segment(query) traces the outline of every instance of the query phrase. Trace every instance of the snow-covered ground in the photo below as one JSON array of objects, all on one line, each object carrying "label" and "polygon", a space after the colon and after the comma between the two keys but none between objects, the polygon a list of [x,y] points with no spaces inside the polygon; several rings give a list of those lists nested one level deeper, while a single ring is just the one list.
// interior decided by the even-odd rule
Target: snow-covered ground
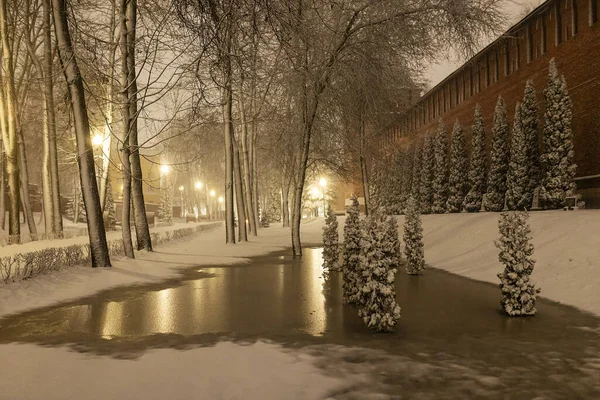
[{"label": "snow-covered ground", "polygon": [[125,399],[156,400],[160,399],[185,400],[191,399],[224,400],[228,399],[261,400],[297,399],[302,400],[325,399],[329,393],[354,384],[344,378],[327,376],[314,364],[315,357],[300,351],[285,350],[279,345],[261,342],[250,345],[245,345],[223,342],[211,347],[201,347],[184,350],[161,349],[150,351],[137,360],[124,360],[78,353],[62,348],[45,348],[32,345],[0,345],[0,354],[4,360],[10,360],[11,371],[0,379],[0,399],[13,400],[54,400],[75,398],[84,400]]},{"label": "snow-covered ground", "polygon": [[[531,212],[529,222],[531,226],[535,251],[533,257],[536,263],[532,278],[542,290],[540,296],[600,315],[600,210],[588,210],[566,211]],[[499,237],[497,225],[499,213],[485,213],[467,214],[422,215],[424,234],[425,258],[428,265],[474,279],[498,284],[499,280],[496,275],[503,268],[498,259],[498,251],[493,242]],[[399,216],[399,223],[402,227],[404,216]]]},{"label": "snow-covered ground", "polygon": [[[0,399],[59,399],[76,397],[83,399],[125,398],[134,399],[186,399],[190,398],[223,399],[327,399],[338,394],[349,393],[352,399],[389,399],[393,397],[372,393],[369,388],[380,378],[380,372],[368,370],[378,365],[379,361],[369,364],[359,363],[352,369],[361,352],[372,356],[372,350],[337,346],[322,354],[329,347],[319,346],[297,350],[259,341],[250,345],[223,342],[211,347],[191,347],[184,350],[162,349],[148,351],[135,360],[124,360],[78,352],[62,347],[41,347],[29,344],[0,344],[0,358],[10,361],[10,367],[0,380]],[[0,316],[92,294],[116,286],[154,282],[177,276],[180,269],[198,265],[221,265],[247,262],[248,258],[288,247],[290,242],[289,230],[277,227],[261,230],[260,236],[247,243],[223,245],[224,231],[222,227],[179,241],[158,246],[155,253],[137,252],[137,260],[116,259],[111,269],[94,269],[85,266],[66,269],[29,280],[0,286]],[[591,211],[531,213],[531,220],[537,263],[533,276],[542,288],[542,295],[600,315],[599,240],[595,233],[600,223],[600,211]],[[496,275],[501,269],[493,242],[498,237],[497,224],[498,213],[423,215],[426,260],[429,265],[480,280],[498,283]],[[499,380],[480,371],[467,371],[456,363],[448,361],[436,366],[427,362],[394,356],[387,362],[396,369],[405,367],[408,384],[435,376],[445,382],[458,382],[469,387],[470,393],[489,398],[494,396],[484,391],[490,384],[499,385]],[[321,238],[323,218],[303,223],[302,238],[304,243],[319,243]],[[344,219],[339,219],[341,232]]]}]

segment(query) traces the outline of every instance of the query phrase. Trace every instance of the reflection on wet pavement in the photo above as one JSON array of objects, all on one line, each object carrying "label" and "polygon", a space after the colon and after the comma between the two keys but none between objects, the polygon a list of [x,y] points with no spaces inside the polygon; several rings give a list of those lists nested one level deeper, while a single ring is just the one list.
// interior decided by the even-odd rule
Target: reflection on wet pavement
[{"label": "reflection on wet pavement", "polygon": [[[395,396],[399,393],[430,394],[433,398],[482,397],[511,398],[600,398],[600,319],[577,310],[541,299],[538,304],[538,315],[531,318],[509,318],[499,313],[499,292],[496,285],[485,284],[433,269],[419,277],[408,276],[402,271],[397,276],[397,299],[402,308],[402,318],[394,334],[374,334],[367,330],[357,316],[355,307],[341,305],[341,275],[335,272],[323,279],[321,249],[305,249],[305,255],[300,258],[277,254],[254,258],[250,264],[189,270],[180,279],[157,284],[110,290],[88,298],[0,319],[0,343],[23,342],[73,346],[79,350],[120,356],[156,347],[183,347],[196,344],[209,345],[221,339],[245,340],[270,339],[291,347],[301,347],[322,358],[322,368],[332,374],[368,375],[379,383],[377,391]],[[336,398],[353,398],[347,393],[341,393]]]}]

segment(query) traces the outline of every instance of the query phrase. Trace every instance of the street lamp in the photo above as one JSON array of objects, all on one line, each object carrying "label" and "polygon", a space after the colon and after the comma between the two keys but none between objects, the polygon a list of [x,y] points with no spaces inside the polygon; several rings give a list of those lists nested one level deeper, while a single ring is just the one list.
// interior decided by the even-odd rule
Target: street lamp
[{"label": "street lamp", "polygon": [[102,135],[100,134],[95,134],[92,139],[92,145],[97,147],[102,145],[104,139]]},{"label": "street lamp", "polygon": [[202,182],[197,182],[195,183],[195,187],[198,191],[199,190],[202,188]]},{"label": "street lamp", "polygon": [[163,175],[165,175],[169,173],[170,171],[170,166],[164,164],[160,166],[160,173]]}]

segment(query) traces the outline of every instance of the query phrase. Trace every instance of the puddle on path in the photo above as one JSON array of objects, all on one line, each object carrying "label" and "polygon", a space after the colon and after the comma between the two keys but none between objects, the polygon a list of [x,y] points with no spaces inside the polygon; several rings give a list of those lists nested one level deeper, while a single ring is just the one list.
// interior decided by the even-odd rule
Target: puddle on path
[{"label": "puddle on path", "polygon": [[[225,338],[246,341],[269,339],[290,347],[303,347],[324,360],[321,367],[333,374],[351,374],[365,372],[380,382],[379,392],[391,394],[405,393],[429,393],[435,398],[469,397],[528,398],[600,398],[600,319],[573,308],[541,299],[538,303],[538,315],[531,318],[509,318],[499,313],[499,291],[496,285],[482,283],[433,269],[418,277],[407,276],[402,269],[397,277],[397,299],[402,308],[402,319],[393,334],[374,334],[365,328],[352,306],[341,306],[341,275],[333,272],[326,281],[322,276],[321,249],[306,249],[302,259],[279,253],[253,258],[250,264],[189,270],[179,279],[157,284],[109,290],[91,297],[0,319],[0,343],[25,342],[53,345],[69,345],[79,350],[124,357],[157,347],[185,348],[194,345],[210,345]],[[363,348],[348,353],[347,346]],[[337,398],[353,398],[344,393]]]}]

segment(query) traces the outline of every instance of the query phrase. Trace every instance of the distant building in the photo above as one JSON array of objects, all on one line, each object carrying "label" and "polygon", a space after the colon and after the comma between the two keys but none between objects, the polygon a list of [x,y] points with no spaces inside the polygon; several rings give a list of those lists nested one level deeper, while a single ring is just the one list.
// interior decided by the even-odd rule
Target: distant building
[{"label": "distant building", "polygon": [[[466,128],[472,124],[475,105],[481,103],[489,141],[495,104],[500,94],[505,99],[511,125],[516,102],[522,100],[526,80],[532,79],[537,92],[541,128],[543,121],[543,91],[547,82],[548,65],[551,58],[555,58],[559,73],[565,76],[573,106],[573,129],[578,192],[586,202],[586,206],[600,208],[600,45],[599,0],[548,0],[539,6],[497,39],[425,94],[402,114],[397,123],[384,132],[382,139],[388,148],[408,141],[429,131],[436,131],[439,118],[444,119],[449,133],[456,119]],[[466,134],[470,136],[470,128],[465,130]]]}]

